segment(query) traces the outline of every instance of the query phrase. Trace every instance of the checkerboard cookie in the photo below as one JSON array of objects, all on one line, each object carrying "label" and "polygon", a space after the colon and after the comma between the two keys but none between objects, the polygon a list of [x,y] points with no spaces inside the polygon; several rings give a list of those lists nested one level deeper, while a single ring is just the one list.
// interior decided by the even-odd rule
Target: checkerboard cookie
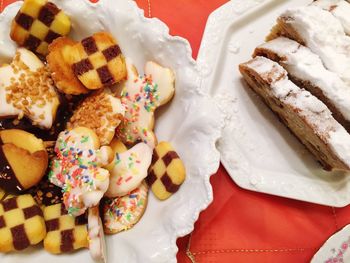
[{"label": "checkerboard cookie", "polygon": [[151,188],[156,197],[161,200],[164,200],[170,197],[173,193],[177,192],[179,188],[185,179],[185,168],[183,163],[169,142],[160,142],[155,148],[153,153],[152,164],[150,168],[148,176],[146,180],[148,184]]},{"label": "checkerboard cookie", "polygon": [[37,244],[43,240],[46,234],[46,230],[41,208],[35,203],[35,202],[31,195],[23,195],[16,197],[8,198],[1,202],[0,203],[0,252],[8,252],[16,250],[22,250],[32,245]]},{"label": "checkerboard cookie", "polygon": [[97,91],[90,95],[86,98],[78,105],[68,123],[66,128],[71,129],[77,127],[86,127],[92,129],[96,133],[100,140],[101,145],[108,145],[112,140],[115,134],[116,127],[120,124],[121,120],[124,115],[125,111],[124,107],[121,103],[120,99],[115,97],[109,90],[107,87],[106,89]]},{"label": "checkerboard cookie", "polygon": [[61,36],[65,36],[70,32],[71,24],[69,17],[64,14],[54,3],[49,2],[46,0],[25,0],[23,4],[12,23],[10,36],[18,45],[26,47],[31,50],[42,55],[46,55],[48,51],[48,45],[55,39]]},{"label": "checkerboard cookie", "polygon": [[44,240],[44,246],[45,250],[51,253],[56,254],[65,253],[82,248],[88,247],[87,219],[85,214],[78,217],[74,217],[68,214],[65,209],[64,204],[55,204],[57,205],[48,206],[44,208],[44,216],[47,232],[47,234]]},{"label": "checkerboard cookie", "polygon": [[100,32],[84,39],[79,43],[71,47],[67,48],[67,52],[69,52],[69,63],[72,67],[74,73],[86,88],[91,89],[98,89],[112,85],[126,78],[126,73],[125,60],[119,47],[116,40],[114,39],[112,35],[106,32]]},{"label": "checkerboard cookie", "polygon": [[59,90],[63,93],[71,95],[76,95],[85,94],[89,92],[74,74],[73,70],[69,62],[70,51],[69,47],[73,46],[78,43],[67,37],[59,37],[52,42],[48,47],[49,53],[46,58],[48,65],[52,73],[52,77],[58,90]]},{"label": "checkerboard cookie", "polygon": [[4,190],[0,188],[0,201],[4,198],[6,194]]}]

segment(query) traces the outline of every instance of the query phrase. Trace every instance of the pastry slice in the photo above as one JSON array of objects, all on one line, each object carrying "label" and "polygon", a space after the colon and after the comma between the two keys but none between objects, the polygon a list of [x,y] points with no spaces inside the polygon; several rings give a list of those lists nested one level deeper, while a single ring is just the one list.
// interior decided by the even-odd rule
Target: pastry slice
[{"label": "pastry slice", "polygon": [[349,54],[350,46],[350,37],[345,34],[343,27],[339,20],[333,16],[330,12],[323,10],[316,6],[310,6],[287,9],[277,20],[277,24],[272,30],[267,40],[273,39],[279,36],[284,36],[294,40],[308,47],[319,56],[327,69],[338,74],[349,86],[350,84],[350,58]]},{"label": "pastry slice", "polygon": [[264,101],[270,108],[274,112],[278,115],[280,119],[308,149],[323,166],[327,170],[350,170],[350,136],[347,132],[333,117],[327,106],[309,92],[300,88],[288,79],[286,70],[277,63],[264,57],[257,56],[253,59],[245,63],[239,65],[239,70],[248,84]]},{"label": "pastry slice", "polygon": [[339,123],[345,127],[348,132],[350,131],[350,88],[338,75],[326,69],[318,55],[314,54],[309,48],[301,45],[293,40],[284,37],[280,37],[259,46],[255,49],[254,56],[264,56],[279,63],[282,66],[288,71],[289,78],[300,87],[307,90],[326,104],[328,108],[332,111],[334,117]]},{"label": "pastry slice", "polygon": [[350,4],[348,1],[342,0],[317,0],[313,2],[312,3],[312,4],[332,13],[341,23],[343,26],[344,30],[346,34],[350,35]]}]

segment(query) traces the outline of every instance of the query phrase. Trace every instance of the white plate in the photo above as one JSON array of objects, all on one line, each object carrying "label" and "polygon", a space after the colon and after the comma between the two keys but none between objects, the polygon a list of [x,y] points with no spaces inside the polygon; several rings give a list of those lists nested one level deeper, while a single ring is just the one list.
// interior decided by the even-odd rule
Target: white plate
[{"label": "white plate", "polygon": [[299,141],[279,122],[277,118],[245,84],[238,70],[238,64],[249,60],[255,47],[263,42],[270,29],[274,24],[279,14],[286,8],[308,4],[312,0],[296,0],[290,1],[268,0],[235,0],[229,2],[212,13],[207,24],[197,61],[202,69],[202,88],[216,98],[219,104],[228,115],[222,138],[218,143],[218,147],[221,153],[221,160],[233,180],[242,188],[320,204],[342,207],[350,203],[350,176],[338,173],[330,173],[323,170]]},{"label": "white plate", "polygon": [[[176,74],[176,95],[169,105],[157,112],[156,127],[156,134],[159,141],[166,140],[172,143],[185,163],[187,174],[186,180],[178,192],[165,202],[159,202],[150,192],[148,207],[140,222],[131,230],[115,235],[107,237],[108,254],[109,262],[176,262],[176,239],[191,232],[200,212],[207,207],[212,200],[212,189],[208,178],[217,171],[219,164],[219,153],[215,147],[215,142],[221,136],[220,129],[224,123],[220,112],[210,97],[199,91],[200,80],[197,66],[191,55],[191,49],[188,42],[182,38],[170,36],[167,26],[157,19],[146,19],[141,11],[133,1],[121,0],[102,0],[97,4],[92,4],[86,0],[54,0],[71,18],[73,23],[73,31],[71,36],[76,39],[80,39],[100,30],[106,30],[112,33],[118,40],[124,54],[132,59],[141,73],[146,60],[153,60],[174,70]],[[29,263],[48,262],[52,263],[65,262],[92,262],[87,249],[68,255],[55,256],[46,253],[39,244],[38,248],[28,250],[20,253],[0,254],[0,263],[23,262]],[[14,54],[15,46],[9,38],[10,21],[15,15],[20,6],[19,2],[8,6],[0,17],[0,61],[9,60]]]},{"label": "white plate", "polygon": [[346,225],[343,229],[339,231],[328,239],[314,256],[311,261],[311,263],[343,263],[350,262],[350,225]]}]

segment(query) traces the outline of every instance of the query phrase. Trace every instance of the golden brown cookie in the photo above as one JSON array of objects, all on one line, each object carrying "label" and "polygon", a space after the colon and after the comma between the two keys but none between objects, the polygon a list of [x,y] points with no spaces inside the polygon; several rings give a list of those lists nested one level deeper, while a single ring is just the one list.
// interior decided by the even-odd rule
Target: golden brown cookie
[{"label": "golden brown cookie", "polygon": [[87,89],[98,89],[112,85],[122,80],[126,79],[126,69],[124,57],[116,41],[111,34],[104,32],[100,32],[84,39],[79,43],[71,47],[67,48],[68,59],[69,63],[72,67],[74,73]]},{"label": "golden brown cookie", "polygon": [[24,46],[33,51],[42,55],[46,55],[48,51],[48,45],[55,39],[61,36],[67,35],[70,31],[71,25],[69,17],[64,14],[54,3],[49,2],[46,0],[25,0],[21,8],[12,22],[10,36],[19,46]]},{"label": "golden brown cookie", "polygon": [[2,172],[0,178],[0,186],[7,191],[12,192],[18,192],[29,188],[39,183],[45,173],[48,163],[48,155],[42,140],[27,132],[20,130],[13,129],[11,130],[4,130],[0,131],[0,168]]},{"label": "golden brown cookie", "polygon": [[47,234],[44,240],[44,246],[45,250],[51,253],[56,254],[65,253],[82,248],[88,247],[87,219],[85,214],[78,217],[74,217],[70,215],[68,215],[63,204],[55,204],[57,205],[48,206],[44,208],[44,215],[47,232]]},{"label": "golden brown cookie", "polygon": [[185,168],[183,163],[169,142],[160,142],[155,148],[153,153],[152,164],[150,168],[148,176],[146,180],[148,184],[151,188],[156,197],[161,200],[164,200],[168,198],[177,191],[185,179]]},{"label": "golden brown cookie", "polygon": [[0,201],[4,198],[6,194],[4,190],[0,188]]},{"label": "golden brown cookie", "polygon": [[48,65],[52,73],[52,77],[54,81],[57,88],[62,92],[66,94],[76,95],[83,94],[87,93],[89,90],[85,88],[79,80],[74,74],[71,66],[68,62],[69,54],[69,47],[74,46],[77,42],[74,41],[67,37],[60,37],[53,41],[49,46],[49,53],[46,58],[47,58]]},{"label": "golden brown cookie", "polygon": [[8,198],[1,202],[0,203],[0,252],[9,252],[15,250],[22,250],[32,245],[37,244],[43,240],[46,234],[46,230],[42,212],[40,208],[35,202],[31,195],[23,195],[16,197]]}]

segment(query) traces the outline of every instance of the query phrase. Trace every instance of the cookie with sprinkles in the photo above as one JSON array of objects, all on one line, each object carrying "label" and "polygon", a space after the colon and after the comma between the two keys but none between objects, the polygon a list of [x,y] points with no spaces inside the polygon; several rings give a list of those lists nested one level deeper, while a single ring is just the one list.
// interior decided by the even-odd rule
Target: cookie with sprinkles
[{"label": "cookie with sprinkles", "polygon": [[126,196],[109,199],[105,199],[103,205],[103,220],[106,234],[115,234],[119,232],[127,230],[134,226],[141,218],[145,210],[147,205],[148,195],[148,185],[143,181],[140,186]]},{"label": "cookie with sprinkles", "polygon": [[112,140],[115,134],[115,130],[120,123],[125,111],[124,107],[121,103],[120,99],[115,97],[107,87],[106,89],[97,91],[93,93],[86,98],[78,105],[68,123],[66,128],[71,129],[75,127],[86,127],[92,129],[96,133],[99,138],[102,145],[108,145]]},{"label": "cookie with sprinkles", "polygon": [[139,143],[130,149],[124,152],[115,154],[114,162],[114,166],[110,171],[110,181],[108,189],[105,195],[108,197],[112,197],[123,196],[136,189],[147,175],[147,172],[152,160],[152,150],[147,144],[143,143]]},{"label": "cookie with sprinkles", "polygon": [[125,144],[133,144],[138,141],[146,142],[151,148],[154,148],[156,144],[156,138],[153,132],[154,124],[154,113],[157,108],[171,100],[174,94],[175,88],[175,78],[174,73],[170,69],[162,67],[154,62],[147,62],[145,69],[146,76],[139,76],[136,69],[132,64],[131,60],[127,58],[126,62],[128,78],[127,81],[118,87],[116,92],[121,98],[126,110],[124,118],[122,122],[117,129],[117,135]]},{"label": "cookie with sprinkles", "polygon": [[61,132],[56,142],[55,149],[56,156],[51,162],[50,167],[49,178],[50,182],[62,188],[63,194],[63,201],[68,213],[74,216],[78,216],[82,214],[90,207],[96,206],[107,190],[109,185],[109,171],[101,167],[111,162],[112,158],[112,150],[107,146],[100,147],[100,143],[96,134],[90,129],[83,127],[78,127],[68,131]]}]

